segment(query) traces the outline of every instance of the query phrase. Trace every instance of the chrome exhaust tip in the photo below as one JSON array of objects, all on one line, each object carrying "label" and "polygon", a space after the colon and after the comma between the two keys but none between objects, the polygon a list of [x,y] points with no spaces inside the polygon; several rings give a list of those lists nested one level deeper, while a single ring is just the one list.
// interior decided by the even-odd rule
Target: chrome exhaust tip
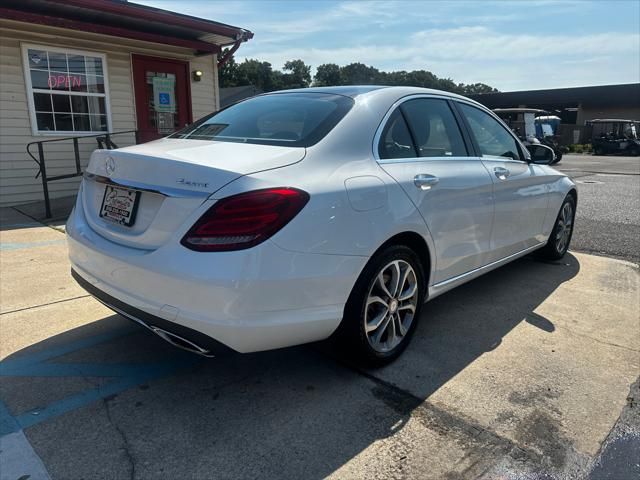
[{"label": "chrome exhaust tip", "polygon": [[133,321],[150,330],[165,341],[180,349],[209,358],[216,357],[208,350],[201,347],[193,342],[173,333],[152,325],[148,324],[142,320],[110,304],[99,298],[94,296],[98,301],[117,313],[128,319]]},{"label": "chrome exhaust tip", "polygon": [[161,338],[174,346],[187,351],[210,358],[215,357],[208,350],[201,347],[193,342],[173,333],[152,325],[146,325],[148,328]]}]

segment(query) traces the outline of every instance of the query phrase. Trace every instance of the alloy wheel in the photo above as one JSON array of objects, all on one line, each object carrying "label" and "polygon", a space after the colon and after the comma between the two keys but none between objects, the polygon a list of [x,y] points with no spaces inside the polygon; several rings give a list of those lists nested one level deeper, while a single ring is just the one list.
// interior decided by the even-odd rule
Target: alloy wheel
[{"label": "alloy wheel", "polygon": [[556,236],[555,240],[556,244],[556,249],[559,253],[563,253],[567,247],[571,235],[573,222],[573,208],[570,202],[566,202],[563,206],[559,217],[556,232]]},{"label": "alloy wheel", "polygon": [[394,260],[382,268],[379,272],[369,291],[366,302],[364,320],[364,330],[369,344],[376,352],[383,353],[391,351],[401,343],[409,331],[414,320],[419,294],[418,280],[415,271],[409,263],[403,260]]}]

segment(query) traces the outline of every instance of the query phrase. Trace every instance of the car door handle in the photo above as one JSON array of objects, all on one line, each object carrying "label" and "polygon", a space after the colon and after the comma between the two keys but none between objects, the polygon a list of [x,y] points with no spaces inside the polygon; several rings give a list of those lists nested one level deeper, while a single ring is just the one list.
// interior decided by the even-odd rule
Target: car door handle
[{"label": "car door handle", "polygon": [[419,174],[414,177],[414,185],[422,190],[429,190],[432,186],[436,185],[439,181],[438,177],[432,175],[424,174]]},{"label": "car door handle", "polygon": [[494,172],[497,178],[501,180],[505,180],[510,176],[510,172],[507,168],[501,167],[494,167]]}]

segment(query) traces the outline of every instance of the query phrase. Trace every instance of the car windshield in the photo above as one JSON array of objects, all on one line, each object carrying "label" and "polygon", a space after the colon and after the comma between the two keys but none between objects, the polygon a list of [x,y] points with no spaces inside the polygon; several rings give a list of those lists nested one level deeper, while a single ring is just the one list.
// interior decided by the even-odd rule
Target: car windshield
[{"label": "car windshield", "polygon": [[303,92],[262,95],[240,102],[202,119],[180,131],[173,134],[170,138],[235,142],[300,147],[308,147],[318,142],[345,116],[354,103],[352,98],[340,95],[320,93]]}]

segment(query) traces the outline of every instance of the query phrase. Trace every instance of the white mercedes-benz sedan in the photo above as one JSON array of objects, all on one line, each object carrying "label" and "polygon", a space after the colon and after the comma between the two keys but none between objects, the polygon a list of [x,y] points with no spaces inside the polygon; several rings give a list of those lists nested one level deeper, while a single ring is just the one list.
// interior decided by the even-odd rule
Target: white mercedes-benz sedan
[{"label": "white mercedes-benz sedan", "polygon": [[115,150],[96,150],[91,158],[66,229],[73,277],[92,295],[118,313],[145,326],[174,345],[210,357],[223,351],[252,352],[335,338],[361,361],[377,365],[396,358],[409,343],[425,301],[534,250],[550,259],[563,257],[571,239],[578,196],[574,182],[548,165],[554,159],[552,150],[536,144],[527,148],[490,110],[467,98],[435,90],[404,87],[352,86],[281,91],[250,98],[209,116],[162,140]]}]

